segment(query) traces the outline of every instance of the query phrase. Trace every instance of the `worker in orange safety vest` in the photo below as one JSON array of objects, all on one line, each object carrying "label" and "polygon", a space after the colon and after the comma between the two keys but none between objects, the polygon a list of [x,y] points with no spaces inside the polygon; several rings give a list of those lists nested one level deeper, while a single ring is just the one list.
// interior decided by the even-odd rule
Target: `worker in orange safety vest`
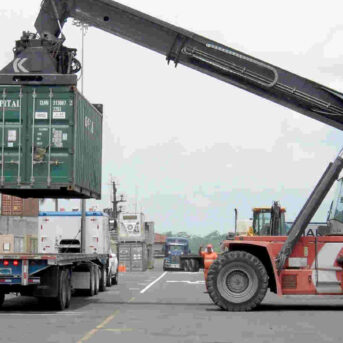
[{"label": "worker in orange safety vest", "polygon": [[202,246],[200,246],[199,251],[199,255],[203,257],[204,259],[204,272],[205,280],[206,282],[208,272],[210,267],[215,260],[216,260],[218,256],[216,252],[214,252],[212,244],[208,244],[205,251],[202,250]]}]

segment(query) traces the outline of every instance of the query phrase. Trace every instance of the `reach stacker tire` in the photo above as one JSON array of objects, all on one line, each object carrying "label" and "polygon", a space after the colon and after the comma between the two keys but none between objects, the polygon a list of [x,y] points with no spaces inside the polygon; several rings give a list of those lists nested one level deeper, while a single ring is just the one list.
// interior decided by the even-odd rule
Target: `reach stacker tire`
[{"label": "reach stacker tire", "polygon": [[223,255],[212,264],[209,270],[207,280],[207,288],[210,296],[214,303],[221,308],[227,311],[250,311],[260,304],[263,300],[266,294],[268,287],[268,275],[264,266],[260,260],[255,256],[244,251],[232,251]]}]

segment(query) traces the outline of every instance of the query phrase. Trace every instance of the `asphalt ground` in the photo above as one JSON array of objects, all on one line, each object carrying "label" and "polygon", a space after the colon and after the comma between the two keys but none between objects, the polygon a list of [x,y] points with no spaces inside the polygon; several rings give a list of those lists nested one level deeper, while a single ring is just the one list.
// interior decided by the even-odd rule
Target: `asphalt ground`
[{"label": "asphalt ground", "polygon": [[215,306],[206,293],[202,273],[163,272],[160,263],[156,263],[156,269],[142,273],[120,273],[119,286],[115,286],[94,297],[73,297],[71,306],[67,311],[61,312],[50,311],[48,303],[40,303],[33,298],[8,296],[3,307],[0,311],[0,342],[87,342],[91,343],[114,342],[152,342],[209,342],[213,343],[246,342],[338,342],[342,340],[341,322],[343,307],[343,298],[299,297],[288,297],[280,298],[270,293],[257,311],[246,313],[233,313],[222,311]]}]

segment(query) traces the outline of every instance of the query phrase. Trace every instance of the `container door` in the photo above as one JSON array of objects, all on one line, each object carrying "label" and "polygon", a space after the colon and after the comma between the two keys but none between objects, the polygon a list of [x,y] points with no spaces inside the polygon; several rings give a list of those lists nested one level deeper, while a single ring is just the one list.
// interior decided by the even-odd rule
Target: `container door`
[{"label": "container door", "polygon": [[73,163],[73,136],[72,132],[74,121],[74,102],[73,95],[68,88],[63,87],[57,88],[41,87],[43,88],[30,88],[27,90],[28,94],[28,117],[30,129],[28,133],[30,140],[26,163],[28,167],[29,180],[33,186],[38,188],[53,184],[70,184],[73,180],[72,169]]},{"label": "container door", "polygon": [[24,169],[23,166],[23,144],[24,134],[23,130],[24,120],[24,116],[26,105],[26,100],[23,94],[23,89],[20,87],[0,88],[0,143],[1,154],[0,163],[0,181],[1,185],[5,184],[10,184],[17,185],[21,183]]},{"label": "container door", "polygon": [[131,249],[129,244],[120,244],[119,247],[119,265],[123,265],[125,266],[127,271],[131,271]]},{"label": "container door", "polygon": [[131,249],[131,255],[132,271],[142,271],[143,269],[143,250],[142,246],[132,246]]}]

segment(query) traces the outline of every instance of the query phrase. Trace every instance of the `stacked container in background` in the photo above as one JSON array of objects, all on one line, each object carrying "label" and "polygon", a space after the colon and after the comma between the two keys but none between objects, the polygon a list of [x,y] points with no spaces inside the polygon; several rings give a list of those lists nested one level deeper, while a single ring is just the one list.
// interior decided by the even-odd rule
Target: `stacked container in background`
[{"label": "stacked container in background", "polygon": [[147,248],[147,264],[149,269],[153,269],[154,267],[154,258],[153,253],[154,235],[155,237],[154,228],[154,222],[146,222],[145,225],[145,233]]},{"label": "stacked container in background", "polygon": [[12,196],[2,194],[1,199],[1,216],[11,216],[32,217],[37,217],[39,212],[39,199],[24,199]]},{"label": "stacked container in background", "polygon": [[153,268],[153,254],[152,250],[154,239],[154,226],[153,222],[145,222],[145,218],[144,214],[120,213],[118,220],[119,264],[126,267],[126,271],[144,271],[148,268]]},{"label": "stacked container in background", "polygon": [[136,272],[142,271],[146,271],[148,266],[147,263],[147,254],[146,243],[142,242],[138,243],[119,243],[119,264],[126,267],[126,271],[131,272],[138,271]]}]

